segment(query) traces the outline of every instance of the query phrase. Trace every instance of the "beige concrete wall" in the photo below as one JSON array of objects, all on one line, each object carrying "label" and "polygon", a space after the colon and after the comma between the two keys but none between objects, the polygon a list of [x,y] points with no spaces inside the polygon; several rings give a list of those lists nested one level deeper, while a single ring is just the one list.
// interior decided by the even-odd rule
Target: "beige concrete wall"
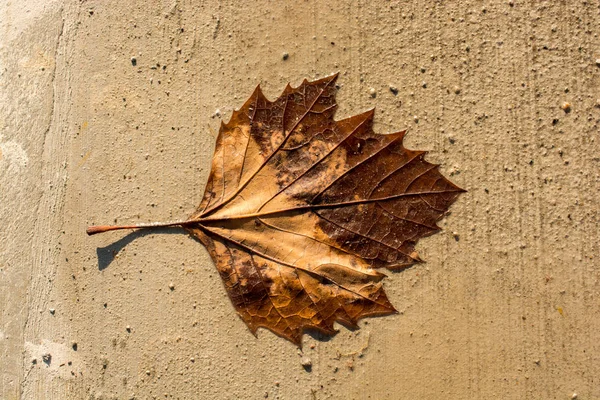
[{"label": "beige concrete wall", "polygon": [[[600,9],[597,1],[301,1],[297,2],[101,1],[33,1],[0,3],[0,399],[244,398],[317,399],[600,399],[600,353],[599,172],[600,70]],[[376,106],[376,131],[383,133],[408,127],[407,146],[431,151],[428,159],[443,164],[442,170],[469,192],[462,196],[442,223],[444,231],[418,244],[425,263],[387,278],[385,288],[400,315],[363,321],[355,333],[342,328],[331,341],[305,336],[303,356],[312,359],[312,372],[303,371],[300,352],[291,344],[263,330],[254,338],[233,310],[210,258],[200,244],[176,230],[130,236],[119,232],[88,238],[83,230],[90,223],[137,222],[186,218],[200,202],[219,121],[240,106],[259,82],[268,96],[275,98],[286,84],[339,72],[338,119]],[[560,107],[566,101],[572,106],[568,114]]]}]

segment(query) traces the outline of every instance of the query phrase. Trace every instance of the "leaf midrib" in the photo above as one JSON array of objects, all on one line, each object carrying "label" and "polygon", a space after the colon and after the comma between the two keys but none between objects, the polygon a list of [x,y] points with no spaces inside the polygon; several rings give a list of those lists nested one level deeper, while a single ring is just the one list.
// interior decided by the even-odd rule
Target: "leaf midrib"
[{"label": "leaf midrib", "polygon": [[403,193],[396,195],[371,199],[363,199],[344,202],[323,204],[310,204],[282,209],[246,214],[218,217],[202,217],[187,221],[187,223],[201,223],[233,220],[240,219],[257,218],[282,214],[304,210],[317,210],[327,208],[336,208],[375,202],[386,201],[406,197],[429,195],[452,193],[461,193],[465,191],[458,188],[452,190],[432,191]]}]

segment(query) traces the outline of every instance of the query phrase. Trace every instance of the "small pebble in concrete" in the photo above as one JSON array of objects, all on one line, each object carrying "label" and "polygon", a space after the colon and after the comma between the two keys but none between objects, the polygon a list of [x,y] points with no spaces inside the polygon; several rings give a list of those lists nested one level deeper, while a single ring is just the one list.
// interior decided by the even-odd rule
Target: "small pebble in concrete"
[{"label": "small pebble in concrete", "polygon": [[397,87],[396,87],[392,85],[391,86],[390,84],[389,89],[395,96],[398,95],[398,91]]},{"label": "small pebble in concrete", "polygon": [[346,363],[346,368],[347,366],[348,370],[353,371],[354,369],[354,364],[353,360],[348,360]]},{"label": "small pebble in concrete", "polygon": [[309,357],[305,356],[301,358],[301,364],[306,371],[310,371],[312,367],[312,361]]},{"label": "small pebble in concrete", "polygon": [[595,63],[597,67],[600,67],[600,58],[599,58],[595,60]]},{"label": "small pebble in concrete", "polygon": [[175,288],[175,285],[172,283],[169,284],[169,288],[172,292]]},{"label": "small pebble in concrete", "polygon": [[131,328],[128,324],[126,327],[126,331],[130,333],[131,332]]},{"label": "small pebble in concrete", "polygon": [[136,66],[137,64],[137,59],[135,57],[131,57],[131,62],[132,66]]},{"label": "small pebble in concrete", "polygon": [[284,61],[288,59],[289,58],[289,54],[286,52],[285,51],[282,55],[282,58]]},{"label": "small pebble in concrete", "polygon": [[49,311],[52,315],[54,315],[56,310],[54,308],[50,308]]},{"label": "small pebble in concrete", "polygon": [[568,102],[564,102],[563,104],[562,102],[561,108],[565,113],[569,113],[571,110],[571,104]]},{"label": "small pebble in concrete", "polygon": [[369,95],[373,98],[375,98],[377,94],[376,90],[374,88],[370,88],[369,91]]}]

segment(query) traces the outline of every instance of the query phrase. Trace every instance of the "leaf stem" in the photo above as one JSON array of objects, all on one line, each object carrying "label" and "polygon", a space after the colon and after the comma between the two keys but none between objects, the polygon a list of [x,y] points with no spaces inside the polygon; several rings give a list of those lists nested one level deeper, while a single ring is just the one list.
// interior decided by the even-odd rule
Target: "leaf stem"
[{"label": "leaf stem", "polygon": [[101,225],[89,226],[86,230],[87,235],[92,235],[105,232],[114,230],[135,229],[146,229],[167,227],[176,226],[183,226],[191,224],[197,222],[192,220],[193,221],[180,221],[164,222],[145,223],[133,225]]}]

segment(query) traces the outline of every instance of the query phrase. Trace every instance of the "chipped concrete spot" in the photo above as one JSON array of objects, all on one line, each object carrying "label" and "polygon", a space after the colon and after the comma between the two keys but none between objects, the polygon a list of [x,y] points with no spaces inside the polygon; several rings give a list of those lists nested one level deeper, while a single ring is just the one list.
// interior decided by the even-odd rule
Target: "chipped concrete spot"
[{"label": "chipped concrete spot", "polygon": [[62,378],[73,378],[76,374],[81,365],[78,355],[67,345],[50,341],[44,338],[39,345],[27,340],[24,345],[25,355],[24,360],[32,360],[31,364],[32,368],[40,368],[52,376],[59,376]]},{"label": "chipped concrete spot", "polygon": [[26,167],[29,161],[29,158],[26,152],[20,144],[14,141],[2,141],[3,138],[0,134],[0,163],[6,162],[10,165],[15,167],[22,168]]},{"label": "chipped concrete spot", "polygon": [[3,11],[3,35],[6,35],[4,39],[7,43],[18,37],[31,26],[35,25],[43,15],[52,11],[61,6],[62,1],[56,0],[32,0],[25,3],[15,2],[8,2]]},{"label": "chipped concrete spot", "polygon": [[43,49],[39,46],[33,46],[32,50],[26,56],[19,60],[19,66],[23,69],[27,69],[31,71],[35,71],[40,70],[49,72],[55,70],[56,61],[54,55]]}]

